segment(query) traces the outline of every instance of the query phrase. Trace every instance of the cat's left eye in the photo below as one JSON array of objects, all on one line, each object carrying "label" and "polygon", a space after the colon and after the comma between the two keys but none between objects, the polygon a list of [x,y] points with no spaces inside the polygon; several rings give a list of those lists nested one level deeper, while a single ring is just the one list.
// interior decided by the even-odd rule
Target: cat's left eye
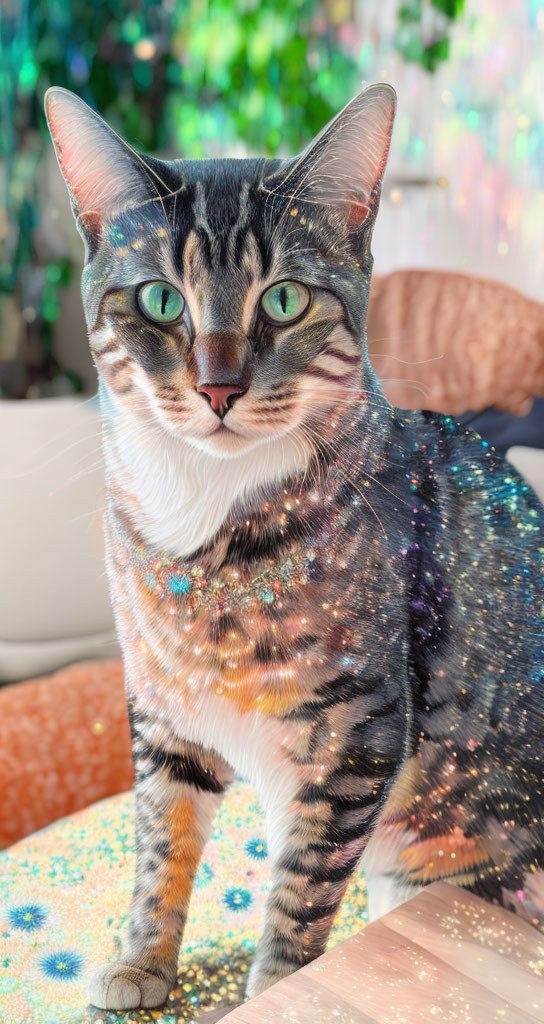
[{"label": "cat's left eye", "polygon": [[169,283],[162,281],[153,281],[140,286],[137,291],[137,304],[146,317],[154,322],[166,324],[175,322],[180,318],[184,310],[185,302],[183,295]]},{"label": "cat's left eye", "polygon": [[301,283],[292,281],[283,281],[271,286],[265,291],[261,299],[261,306],[267,318],[271,321],[278,324],[285,324],[297,320],[307,310],[311,300],[311,295],[309,289]]}]

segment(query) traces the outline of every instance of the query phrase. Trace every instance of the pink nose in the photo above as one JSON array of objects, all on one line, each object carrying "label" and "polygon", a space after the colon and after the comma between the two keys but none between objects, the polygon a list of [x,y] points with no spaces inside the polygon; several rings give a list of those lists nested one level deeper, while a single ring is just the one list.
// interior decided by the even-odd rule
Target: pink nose
[{"label": "pink nose", "polygon": [[234,399],[244,394],[247,389],[230,385],[218,385],[204,384],[196,388],[197,392],[206,395],[210,402],[211,408],[215,412],[221,417],[223,417],[232,404]]}]

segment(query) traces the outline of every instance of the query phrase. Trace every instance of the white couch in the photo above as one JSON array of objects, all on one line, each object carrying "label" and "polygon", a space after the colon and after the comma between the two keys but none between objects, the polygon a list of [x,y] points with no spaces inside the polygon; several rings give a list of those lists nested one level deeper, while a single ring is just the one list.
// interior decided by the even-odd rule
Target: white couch
[{"label": "white couch", "polygon": [[110,656],[118,652],[104,569],[101,510],[105,499],[97,399],[60,398],[0,403],[0,681],[28,678],[81,659]]}]

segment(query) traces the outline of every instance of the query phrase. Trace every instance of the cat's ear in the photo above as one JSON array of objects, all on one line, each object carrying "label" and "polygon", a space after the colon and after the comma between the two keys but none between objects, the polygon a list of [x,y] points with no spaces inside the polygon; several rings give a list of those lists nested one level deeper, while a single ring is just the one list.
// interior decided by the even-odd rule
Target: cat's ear
[{"label": "cat's ear", "polygon": [[45,110],[59,165],[67,185],[78,228],[85,238],[99,230],[102,220],[122,206],[134,206],[157,194],[156,174],[136,151],[130,146],[94,111],[76,95],[65,89],[53,87],[48,90],[45,97]]},{"label": "cat's ear", "polygon": [[375,214],[378,203],[382,178],[389,150],[396,105],[396,92],[390,85],[378,83],[363,90],[325,127],[296,160],[279,187],[273,188],[276,193],[284,192],[284,186],[294,198],[335,208],[348,228],[359,228]]}]

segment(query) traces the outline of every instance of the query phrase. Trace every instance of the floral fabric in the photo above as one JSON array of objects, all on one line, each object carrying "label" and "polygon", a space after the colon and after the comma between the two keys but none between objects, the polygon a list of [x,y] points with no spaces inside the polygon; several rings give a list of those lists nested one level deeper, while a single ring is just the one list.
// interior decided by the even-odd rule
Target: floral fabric
[{"label": "floral fabric", "polygon": [[[145,1021],[174,1024],[192,1020],[199,1011],[242,1000],[247,972],[262,921],[270,875],[265,836],[264,817],[251,789],[243,783],[236,783],[226,797],[205,850],[196,879],[187,929],[179,964],[178,984],[164,1008],[115,1014],[88,1006],[86,993],[88,976],[101,962],[118,957],[130,899],[134,871],[132,794],[123,794],[101,802],[23,840],[0,854],[0,1024],[138,1024]],[[358,931],[366,921],[366,897],[364,881],[360,873],[351,885],[331,935],[330,946]]]}]

